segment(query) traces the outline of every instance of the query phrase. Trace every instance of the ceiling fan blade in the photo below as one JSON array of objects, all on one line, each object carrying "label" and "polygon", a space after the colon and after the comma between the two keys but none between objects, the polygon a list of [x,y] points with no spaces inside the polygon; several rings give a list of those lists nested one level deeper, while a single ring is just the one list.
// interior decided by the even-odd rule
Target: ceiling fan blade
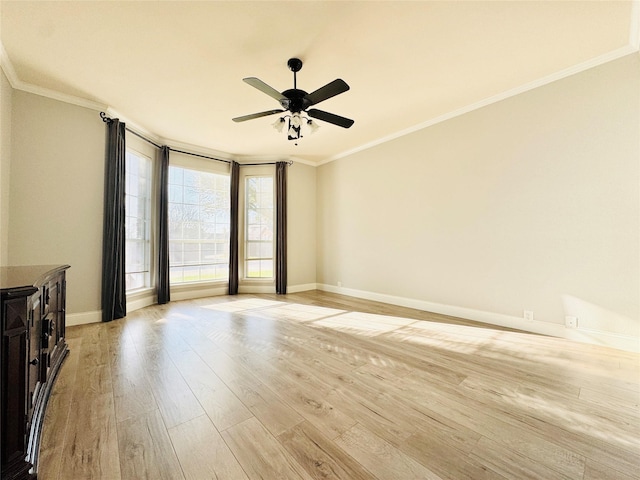
[{"label": "ceiling fan blade", "polygon": [[353,120],[324,111],[315,109],[311,109],[306,112],[311,117],[331,123],[340,126],[344,128],[349,128],[354,124],[354,120]]},{"label": "ceiling fan blade", "polygon": [[286,110],[278,109],[273,109],[275,110],[271,110],[252,114],[239,117],[236,117],[232,119],[235,122],[241,122],[270,115],[277,113],[280,113],[285,111]]},{"label": "ceiling fan blade", "polygon": [[288,98],[284,96],[281,92],[279,92],[259,79],[255,77],[250,77],[242,79],[243,81],[266,94],[277,100],[284,106],[282,102],[284,101],[288,103]]},{"label": "ceiling fan blade", "polygon": [[327,99],[349,90],[350,88],[348,84],[341,79],[337,79],[311,93],[306,95],[305,97],[310,103],[309,105],[317,104]]}]

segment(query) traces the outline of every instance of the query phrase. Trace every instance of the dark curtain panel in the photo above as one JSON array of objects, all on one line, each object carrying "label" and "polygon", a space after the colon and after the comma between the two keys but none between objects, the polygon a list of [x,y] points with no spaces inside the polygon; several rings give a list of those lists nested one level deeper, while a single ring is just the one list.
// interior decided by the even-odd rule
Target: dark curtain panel
[{"label": "dark curtain panel", "polygon": [[238,291],[239,276],[238,269],[238,229],[239,215],[238,208],[239,186],[239,164],[234,161],[231,163],[230,206],[230,236],[229,259],[229,284],[228,291],[229,295],[236,295]]},{"label": "dark curtain panel", "polygon": [[107,122],[107,146],[106,153],[103,240],[102,275],[102,322],[107,322],[126,316],[125,256],[125,161],[126,155],[125,132],[125,124],[117,119],[113,119]]},{"label": "dark curtain panel", "polygon": [[157,174],[158,186],[157,208],[158,214],[158,238],[157,291],[158,304],[167,304],[170,300],[169,259],[169,241],[168,218],[168,183],[170,150],[168,146],[163,146],[160,151],[159,157],[158,176]]},{"label": "dark curtain panel", "polygon": [[276,268],[276,294],[286,294],[287,284],[287,162],[277,162],[276,165]]}]

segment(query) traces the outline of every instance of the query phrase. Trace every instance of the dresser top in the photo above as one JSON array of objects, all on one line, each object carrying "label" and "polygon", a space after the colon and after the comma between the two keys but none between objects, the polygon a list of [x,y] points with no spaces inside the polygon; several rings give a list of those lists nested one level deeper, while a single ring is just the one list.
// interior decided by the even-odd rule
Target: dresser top
[{"label": "dresser top", "polygon": [[4,291],[28,287],[38,287],[42,285],[51,277],[69,268],[69,265],[31,265],[29,266],[10,266],[0,267],[0,291]]}]

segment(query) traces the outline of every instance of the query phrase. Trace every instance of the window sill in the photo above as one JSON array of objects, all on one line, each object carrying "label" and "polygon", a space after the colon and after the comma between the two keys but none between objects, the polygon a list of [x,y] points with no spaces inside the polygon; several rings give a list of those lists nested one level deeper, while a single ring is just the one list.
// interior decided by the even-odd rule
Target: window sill
[{"label": "window sill", "polygon": [[228,286],[228,280],[221,280],[219,281],[204,281],[173,284],[170,284],[170,289],[173,291],[208,288],[213,287]]},{"label": "window sill", "polygon": [[270,284],[275,284],[275,278],[271,277],[272,278],[244,278],[239,281],[242,284],[255,284],[259,285]]},{"label": "window sill", "polygon": [[147,288],[142,288],[131,290],[126,291],[125,293],[127,300],[133,300],[155,294],[155,288],[151,287],[145,287]]}]

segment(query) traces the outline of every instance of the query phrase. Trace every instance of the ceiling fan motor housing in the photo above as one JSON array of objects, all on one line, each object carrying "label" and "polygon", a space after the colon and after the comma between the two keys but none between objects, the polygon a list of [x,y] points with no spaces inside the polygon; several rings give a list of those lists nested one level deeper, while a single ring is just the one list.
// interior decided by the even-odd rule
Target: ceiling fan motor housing
[{"label": "ceiling fan motor housing", "polygon": [[306,109],[311,105],[310,101],[306,97],[308,92],[298,89],[290,89],[281,93],[287,98],[280,101],[282,107],[289,110],[293,113],[300,112]]}]

